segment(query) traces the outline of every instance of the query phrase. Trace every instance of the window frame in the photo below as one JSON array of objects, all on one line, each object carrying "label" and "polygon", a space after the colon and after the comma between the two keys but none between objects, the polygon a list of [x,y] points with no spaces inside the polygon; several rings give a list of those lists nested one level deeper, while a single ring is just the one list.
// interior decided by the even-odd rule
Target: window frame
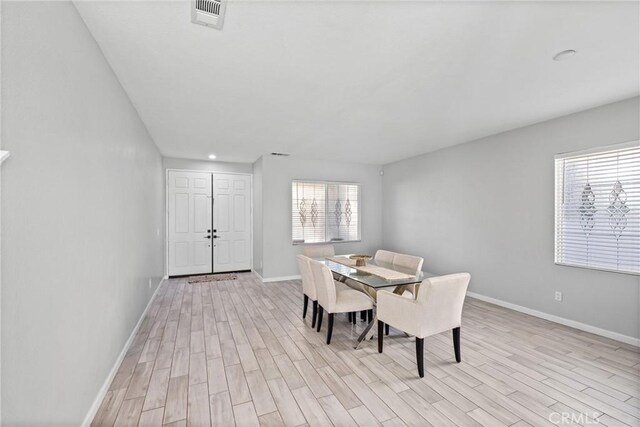
[{"label": "window frame", "polygon": [[[295,183],[314,184],[320,184],[325,186],[325,209],[328,208],[328,203],[329,201],[327,195],[329,185],[352,185],[357,187],[358,209],[358,222],[357,231],[358,239],[352,240],[348,240],[313,242],[296,242],[293,238],[294,227],[293,220],[293,212],[290,210],[290,241],[293,246],[306,246],[349,243],[355,243],[362,242],[362,184],[358,182],[344,181],[316,180],[306,179],[292,179],[289,190],[290,194],[290,202],[289,206],[293,209],[293,186]],[[325,223],[325,240],[327,236],[327,226]]]},{"label": "window frame", "polygon": [[636,276],[640,276],[640,271],[634,271],[596,266],[576,264],[565,261],[560,255],[559,243],[561,231],[563,227],[559,222],[561,221],[560,214],[564,200],[565,194],[565,183],[564,179],[565,171],[565,166],[562,162],[562,170],[559,172],[559,163],[567,159],[575,157],[581,157],[640,147],[640,140],[639,140],[603,146],[594,147],[589,149],[559,153],[554,156],[554,246],[553,248],[554,264],[559,266],[608,272]]}]

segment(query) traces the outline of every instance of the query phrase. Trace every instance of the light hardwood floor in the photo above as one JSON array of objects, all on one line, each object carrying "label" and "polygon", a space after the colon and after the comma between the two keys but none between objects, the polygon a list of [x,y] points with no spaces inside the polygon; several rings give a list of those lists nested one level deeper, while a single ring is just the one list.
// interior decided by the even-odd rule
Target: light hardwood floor
[{"label": "light hardwood floor", "polygon": [[262,284],[252,273],[240,274],[238,280],[190,285],[182,279],[164,281],[92,424],[96,426],[128,425],[217,426],[287,425],[386,426],[406,425],[427,426],[502,426],[575,425],[638,426],[640,422],[640,353],[634,347],[468,298],[463,313],[462,340],[462,364],[454,363],[451,332],[425,339],[425,378],[417,377],[414,341],[393,329],[385,341],[384,354],[378,354],[375,338],[354,351],[352,344],[366,323],[359,321],[353,327],[344,316],[337,315],[331,345],[325,345],[326,321],[320,334],[311,329],[310,311],[303,321],[301,286],[299,280]]}]

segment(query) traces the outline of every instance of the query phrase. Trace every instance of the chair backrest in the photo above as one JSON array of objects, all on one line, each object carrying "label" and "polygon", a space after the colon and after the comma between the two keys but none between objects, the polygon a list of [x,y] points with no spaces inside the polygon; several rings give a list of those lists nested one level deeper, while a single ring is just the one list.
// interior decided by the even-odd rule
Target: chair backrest
[{"label": "chair backrest", "polygon": [[318,303],[328,312],[334,312],[336,301],[336,289],[335,284],[331,270],[322,263],[314,260],[310,260],[310,264],[317,295]]},{"label": "chair backrest", "polygon": [[378,250],[374,257],[377,262],[382,262],[403,268],[408,270],[415,271],[416,275],[422,268],[423,262],[423,258],[417,256],[402,254],[385,250]]},{"label": "chair backrest", "polygon": [[311,269],[310,263],[311,259],[303,255],[297,255],[297,261],[299,269],[302,279],[303,293],[316,302],[317,298],[317,294]]},{"label": "chair backrest", "polygon": [[470,280],[470,273],[458,273],[425,279],[420,286],[416,301],[420,306],[420,314],[419,319],[421,331],[426,335],[435,334],[461,326],[461,318],[462,310],[466,293]]},{"label": "chair backrest", "polygon": [[421,271],[424,259],[421,257],[396,253],[393,259],[393,265],[407,269],[413,271],[417,274]]},{"label": "chair backrest", "polygon": [[335,250],[333,245],[308,245],[303,247],[303,254],[310,258],[327,257],[331,257],[335,255]]},{"label": "chair backrest", "polygon": [[393,260],[396,254],[396,253],[390,251],[382,250],[378,250],[373,258],[377,261],[386,263],[391,264],[393,264]]}]

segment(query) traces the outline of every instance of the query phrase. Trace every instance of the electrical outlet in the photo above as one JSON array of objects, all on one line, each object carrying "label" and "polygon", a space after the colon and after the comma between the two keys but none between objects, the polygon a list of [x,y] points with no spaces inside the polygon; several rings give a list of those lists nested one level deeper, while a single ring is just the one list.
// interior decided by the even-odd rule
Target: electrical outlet
[{"label": "electrical outlet", "polygon": [[563,298],[562,292],[560,291],[556,291],[555,294],[555,301],[557,301],[561,302]]},{"label": "electrical outlet", "polygon": [[152,287],[152,280],[153,279],[149,278],[148,283],[149,289],[153,288]]}]

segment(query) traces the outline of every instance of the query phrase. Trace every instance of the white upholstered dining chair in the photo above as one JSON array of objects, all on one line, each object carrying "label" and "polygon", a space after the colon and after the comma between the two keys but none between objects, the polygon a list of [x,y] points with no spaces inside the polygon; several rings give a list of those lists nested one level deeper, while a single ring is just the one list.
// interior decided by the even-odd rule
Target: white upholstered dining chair
[{"label": "white upholstered dining chair", "polygon": [[[421,271],[424,261],[422,257],[398,253],[380,249],[375,254],[374,258],[377,262],[381,262],[389,264],[393,267],[399,267],[408,271],[415,272],[416,276]],[[397,291],[400,295],[405,294],[405,296],[413,298],[413,286],[402,286]],[[377,299],[376,290],[362,288],[362,290],[368,293],[372,298]],[[389,325],[385,325],[385,331],[386,335],[389,335]]]},{"label": "white upholstered dining chair", "polygon": [[298,266],[301,276],[303,292],[303,320],[306,316],[309,299],[311,300],[313,305],[312,310],[312,328],[315,327],[317,312],[317,293],[316,291],[310,264],[310,258],[303,255],[297,255],[297,260]]},{"label": "white upholstered dining chair", "polygon": [[416,275],[421,271],[424,261],[422,257],[397,253],[393,256],[392,264],[393,266],[403,268],[415,272]]},{"label": "white upholstered dining chair", "polygon": [[[397,253],[393,257],[392,265],[395,267],[399,267],[407,270],[417,275],[418,275],[422,268],[424,261],[422,257]],[[398,289],[398,293],[405,296],[413,298],[414,296],[414,286],[406,286],[399,290]]]},{"label": "white upholstered dining chair", "polygon": [[391,265],[395,267],[399,267],[413,272],[417,275],[421,271],[424,261],[422,257],[398,253],[385,250],[378,250],[373,258],[378,262],[383,262]]},{"label": "white upholstered dining chair", "polygon": [[424,378],[424,338],[452,329],[455,358],[457,362],[461,362],[460,345],[460,338],[461,318],[464,301],[470,278],[469,273],[459,273],[425,279],[421,284],[416,299],[411,299],[386,291],[378,291],[377,302],[378,336],[378,350],[381,354],[383,350],[383,326],[387,324],[416,337],[416,355],[419,376]]},{"label": "white upholstered dining chair", "polygon": [[333,326],[334,316],[337,313],[353,313],[359,311],[369,311],[373,309],[373,300],[363,293],[353,289],[339,286],[344,284],[334,281],[331,270],[323,264],[314,260],[310,260],[310,264],[318,300],[317,331],[320,331],[322,322],[323,312],[326,311],[328,315],[327,344],[330,344]]},{"label": "white upholstered dining chair", "polygon": [[393,259],[395,255],[395,252],[384,250],[381,249],[375,252],[377,253],[374,255],[374,259],[377,261],[386,263],[391,264],[393,263]]},{"label": "white upholstered dining chair", "polygon": [[335,256],[335,249],[333,245],[308,245],[303,247],[303,254],[308,257],[311,258],[326,257],[330,257]]},{"label": "white upholstered dining chair", "polygon": [[[308,245],[303,247],[303,254],[310,258],[326,258],[335,256],[335,250],[334,246],[329,244],[319,245],[313,244],[315,245]],[[340,278],[338,274],[333,274],[334,280],[339,280]]]},{"label": "white upholstered dining chair", "polygon": [[[304,255],[296,255],[298,266],[301,276],[303,291],[303,319],[306,318],[309,300],[312,300],[312,328],[315,327],[317,315],[318,300],[317,296],[317,292],[310,264],[312,259]],[[336,290],[345,290],[350,288],[343,283],[335,282]]]}]

